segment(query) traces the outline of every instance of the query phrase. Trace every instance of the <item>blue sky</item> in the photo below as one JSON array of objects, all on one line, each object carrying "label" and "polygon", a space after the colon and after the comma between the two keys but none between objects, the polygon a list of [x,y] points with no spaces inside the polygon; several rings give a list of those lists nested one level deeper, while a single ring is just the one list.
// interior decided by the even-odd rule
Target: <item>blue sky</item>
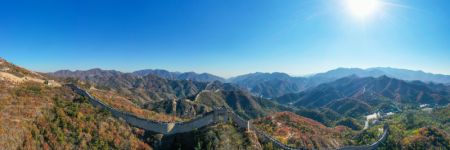
[{"label": "blue sky", "polygon": [[174,71],[185,71],[208,72],[226,77],[252,72],[284,72],[295,75],[307,74],[325,71],[339,67],[357,67],[362,68],[384,66],[410,69],[450,75],[450,0],[382,0],[383,6],[366,19],[357,18],[349,13],[344,0],[158,0],[133,0],[129,1],[99,0],[63,0],[59,1],[47,0],[6,0],[0,2],[0,56],[14,63],[33,70],[45,72],[63,69],[86,69],[93,68],[114,69],[122,71],[131,71],[141,69],[166,69]]}]

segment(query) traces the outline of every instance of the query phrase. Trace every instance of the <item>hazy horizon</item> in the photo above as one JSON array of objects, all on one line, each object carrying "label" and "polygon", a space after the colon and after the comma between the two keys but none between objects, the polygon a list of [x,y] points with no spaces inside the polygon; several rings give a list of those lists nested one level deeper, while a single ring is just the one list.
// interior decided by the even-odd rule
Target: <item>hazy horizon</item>
[{"label": "hazy horizon", "polygon": [[[201,72],[190,70],[192,71],[186,71],[170,70],[162,68],[151,68],[141,69],[129,71],[123,71],[115,69],[111,69],[95,68],[90,68],[92,69],[111,70],[119,71],[122,72],[127,73],[131,73],[135,71],[148,70],[146,69],[155,70],[165,70],[171,72],[178,72],[182,73],[189,72],[193,72],[201,74],[202,73],[207,73],[221,77],[226,79],[242,75],[256,73],[285,73],[291,76],[296,77],[304,77],[327,72],[333,70],[345,68],[343,69],[362,69],[364,70],[376,68],[387,68],[400,69],[404,69],[412,71],[420,71],[437,75],[450,75],[450,74],[435,73],[422,70],[418,70],[403,68],[386,67],[382,67],[378,66],[378,67],[361,68],[347,67],[338,67],[333,69],[327,70],[306,74],[294,74],[287,72],[274,71],[270,72],[258,71],[242,73],[243,74],[238,74],[230,76],[224,76],[217,74],[216,74],[209,72]],[[61,70],[50,71],[52,72],[64,70],[77,71],[82,71],[91,70],[89,69],[85,69],[81,70],[75,69],[76,70],[64,69],[59,69]],[[46,73],[50,73],[48,72],[43,72]]]},{"label": "hazy horizon", "polygon": [[220,1],[136,1],[124,3],[119,1],[38,1],[25,1],[6,1],[0,7],[0,56],[18,65],[40,72],[50,72],[63,69],[76,70],[85,70],[93,68],[112,69],[127,72],[144,69],[158,68],[167,70],[185,72],[192,71],[200,73],[205,72],[228,78],[234,76],[254,72],[283,72],[292,75],[306,75],[323,72],[341,67],[352,68],[390,67],[428,72],[436,74],[450,74],[450,18],[450,1],[442,0],[376,0],[377,4],[363,5],[351,1],[335,0],[307,0],[301,1],[293,0],[281,1],[262,0],[240,1],[236,0]]},{"label": "hazy horizon", "polygon": [[[339,67],[327,70],[325,70],[317,72],[300,74],[293,74],[288,72],[274,71],[262,71],[244,72],[240,74],[237,74],[229,76],[225,76],[218,74],[217,74],[210,72],[203,72],[192,70],[183,71],[177,70],[173,70],[161,68],[145,68],[134,70],[125,71],[123,70],[111,68],[105,68],[97,67],[82,69],[65,69],[63,68],[50,71],[46,71],[32,70],[37,72],[46,73],[50,73],[63,70],[76,71],[85,71],[93,69],[110,70],[118,71],[120,72],[127,73],[131,73],[137,71],[146,70],[150,69],[151,70],[165,70],[171,72],[178,72],[182,73],[189,72],[193,72],[201,74],[202,73],[207,73],[221,77],[227,79],[238,76],[247,74],[258,73],[285,73],[291,76],[296,77],[305,77],[321,73],[324,73],[332,70],[341,69],[362,69],[364,70],[378,68],[387,68],[400,69],[404,69],[412,71],[420,71],[437,75],[450,75],[450,74],[437,73],[431,72],[424,70],[413,69],[403,68],[398,68],[386,66],[378,66],[376,67],[361,68],[355,67]],[[8,61],[11,63],[21,66],[20,64],[17,64],[6,59]]]}]

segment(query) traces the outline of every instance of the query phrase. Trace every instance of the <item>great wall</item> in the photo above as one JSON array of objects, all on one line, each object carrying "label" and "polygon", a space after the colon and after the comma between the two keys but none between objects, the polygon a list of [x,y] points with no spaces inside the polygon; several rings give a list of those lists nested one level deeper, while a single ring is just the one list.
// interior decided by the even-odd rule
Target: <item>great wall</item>
[{"label": "great wall", "polygon": [[[117,118],[121,118],[131,125],[149,131],[166,135],[171,135],[175,134],[188,132],[196,130],[200,128],[219,123],[224,122],[230,121],[234,123],[237,127],[246,129],[255,132],[259,139],[266,142],[271,142],[274,146],[280,149],[287,150],[303,150],[307,148],[298,148],[283,144],[274,138],[262,131],[257,128],[252,126],[250,121],[244,119],[235,113],[224,108],[217,108],[210,112],[204,114],[189,121],[183,122],[162,122],[150,120],[138,117],[132,114],[115,109],[106,104],[92,96],[89,93],[75,85],[69,84],[65,86],[69,86],[74,92],[80,95],[85,96],[92,105],[99,108],[104,109],[110,112],[113,116]],[[371,150],[375,149],[386,140],[389,134],[389,126],[385,125],[383,133],[375,143],[369,145],[355,146],[348,146],[337,149],[339,150]]]}]

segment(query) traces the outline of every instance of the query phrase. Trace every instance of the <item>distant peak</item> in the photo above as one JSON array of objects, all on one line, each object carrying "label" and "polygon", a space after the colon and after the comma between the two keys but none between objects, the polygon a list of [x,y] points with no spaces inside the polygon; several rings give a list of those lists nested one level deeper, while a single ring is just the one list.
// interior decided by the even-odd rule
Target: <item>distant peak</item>
[{"label": "distant peak", "polygon": [[339,67],[333,70],[364,70],[360,68],[349,67]]},{"label": "distant peak", "polygon": [[189,71],[184,73],[188,74],[198,74],[196,72],[192,71]]},{"label": "distant peak", "polygon": [[382,75],[378,78],[390,78],[386,75]]},{"label": "distant peak", "polygon": [[390,79],[392,78],[386,75],[382,75],[377,78],[379,79]]},{"label": "distant peak", "polygon": [[277,75],[290,76],[288,74],[281,72],[253,72],[255,73],[246,74],[249,75]]},{"label": "distant peak", "polygon": [[98,68],[93,68],[91,69],[87,70],[89,71],[102,71],[104,69]]},{"label": "distant peak", "polygon": [[288,75],[288,74],[281,72],[273,72],[270,74],[275,75]]}]

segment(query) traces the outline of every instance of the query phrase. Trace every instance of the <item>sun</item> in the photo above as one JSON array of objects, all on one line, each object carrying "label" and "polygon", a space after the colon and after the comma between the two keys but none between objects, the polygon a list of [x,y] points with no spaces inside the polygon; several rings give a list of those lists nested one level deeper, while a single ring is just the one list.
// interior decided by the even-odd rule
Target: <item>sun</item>
[{"label": "sun", "polygon": [[381,5],[379,0],[345,0],[346,5],[349,12],[352,16],[363,19],[373,15],[378,11],[379,11]]}]

